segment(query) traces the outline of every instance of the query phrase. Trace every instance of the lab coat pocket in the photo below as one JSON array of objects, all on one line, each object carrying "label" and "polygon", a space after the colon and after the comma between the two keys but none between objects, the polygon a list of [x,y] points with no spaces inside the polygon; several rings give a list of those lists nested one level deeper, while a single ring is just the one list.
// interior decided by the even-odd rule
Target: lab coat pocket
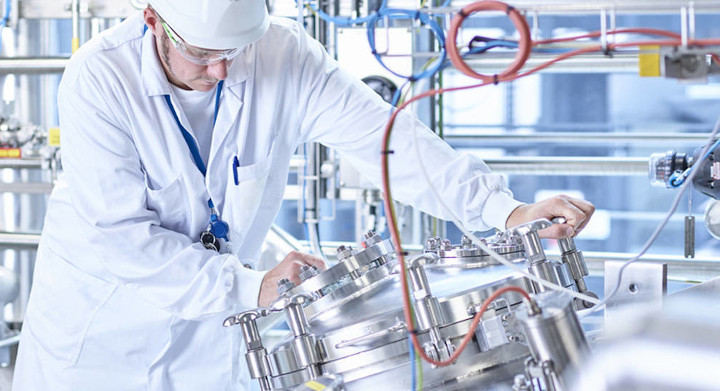
[{"label": "lab coat pocket", "polygon": [[79,356],[86,333],[96,314],[103,306],[114,291],[116,286],[84,272],[44,246],[40,246],[37,256],[37,265],[34,276],[32,292],[25,325],[45,351],[69,367],[75,364]]},{"label": "lab coat pocket", "polygon": [[184,181],[181,174],[168,185],[159,189],[154,189],[148,184],[146,178],[147,209],[154,211],[157,215],[161,226],[168,229],[179,232],[186,232],[188,229],[188,199]]},{"label": "lab coat pocket", "polygon": [[225,198],[225,209],[224,216],[232,220],[234,229],[232,229],[230,239],[237,244],[240,244],[247,234],[247,230],[252,223],[261,205],[271,167],[272,160],[271,155],[264,160],[245,166],[238,166],[234,158],[230,162],[229,182]]}]

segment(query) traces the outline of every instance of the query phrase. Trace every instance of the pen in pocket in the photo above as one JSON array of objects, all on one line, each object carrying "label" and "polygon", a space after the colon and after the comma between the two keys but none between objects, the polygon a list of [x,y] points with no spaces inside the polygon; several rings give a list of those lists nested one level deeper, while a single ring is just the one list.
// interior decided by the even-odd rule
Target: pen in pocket
[{"label": "pen in pocket", "polygon": [[236,186],[239,185],[238,175],[238,171],[237,170],[239,166],[239,161],[237,157],[238,156],[234,156],[233,161],[233,173],[234,183]]}]

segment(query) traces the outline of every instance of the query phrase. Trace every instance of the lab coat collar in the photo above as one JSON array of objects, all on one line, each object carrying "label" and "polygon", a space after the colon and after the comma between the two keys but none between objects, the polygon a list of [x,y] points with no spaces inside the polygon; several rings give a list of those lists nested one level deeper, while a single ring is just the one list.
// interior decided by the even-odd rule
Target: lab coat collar
[{"label": "lab coat collar", "polygon": [[[143,37],[141,53],[141,76],[148,96],[166,95],[170,93],[171,88],[157,53],[155,39],[153,34],[148,28]],[[252,45],[244,49],[242,53],[238,55],[229,70],[224,86],[231,91],[239,98],[240,92],[234,89],[239,86],[248,78],[250,66],[250,55],[253,51]]]}]

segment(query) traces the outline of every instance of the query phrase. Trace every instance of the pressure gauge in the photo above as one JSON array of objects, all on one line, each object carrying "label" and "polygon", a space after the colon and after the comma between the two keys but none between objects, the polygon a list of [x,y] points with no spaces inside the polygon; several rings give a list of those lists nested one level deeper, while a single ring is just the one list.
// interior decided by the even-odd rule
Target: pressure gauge
[{"label": "pressure gauge", "polygon": [[393,97],[397,90],[396,84],[386,77],[372,75],[374,76],[367,76],[361,80],[368,85],[372,89],[382,97],[387,103],[392,103]]},{"label": "pressure gauge", "polygon": [[704,220],[706,228],[711,235],[712,236],[717,239],[720,239],[720,201],[714,200],[710,200],[707,204],[704,215]]}]

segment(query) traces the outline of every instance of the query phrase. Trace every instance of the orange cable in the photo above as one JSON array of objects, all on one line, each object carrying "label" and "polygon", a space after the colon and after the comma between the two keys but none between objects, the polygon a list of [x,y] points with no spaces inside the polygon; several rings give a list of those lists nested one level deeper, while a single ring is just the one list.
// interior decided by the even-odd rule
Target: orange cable
[{"label": "orange cable", "polygon": [[[447,366],[454,362],[470,341],[483,313],[491,303],[501,294],[511,290],[520,291],[526,299],[530,299],[529,295],[522,289],[512,286],[502,288],[488,298],[473,319],[470,328],[458,347],[447,360],[439,361],[429,357],[419,343],[410,310],[411,306],[407,281],[407,271],[396,222],[389,180],[389,153],[390,137],[395,120],[400,112],[413,102],[430,96],[494,84],[500,81],[510,81],[533,74],[558,62],[576,55],[603,50],[601,45],[594,45],[564,53],[523,73],[518,73],[529,56],[530,50],[533,45],[525,19],[513,8],[499,1],[480,1],[464,8],[452,20],[446,43],[448,54],[454,66],[466,75],[481,80],[480,84],[431,90],[425,92],[406,101],[395,109],[386,126],[383,138],[382,165],[382,180],[385,196],[383,201],[386,210],[391,239],[396,249],[401,270],[401,285],[403,292],[403,314],[414,346],[424,360],[436,366]],[[471,14],[482,10],[495,10],[506,11],[521,35],[517,55],[514,62],[504,71],[497,75],[490,76],[478,74],[468,67],[461,58],[456,44],[457,32],[464,19]],[[626,47],[644,45],[677,46],[682,44],[675,33],[653,29],[619,29],[608,33],[642,33],[659,35],[677,39],[669,40],[655,40],[619,43],[610,43],[606,46],[611,50],[619,47]],[[688,45],[720,45],[720,39],[697,39],[688,41]],[[581,36],[551,40],[539,41],[536,43],[548,43],[594,37],[597,33],[591,33]],[[716,55],[711,56],[720,64],[720,58]]]},{"label": "orange cable", "polygon": [[[449,57],[454,66],[464,74],[473,78],[482,80],[483,82],[496,84],[500,81],[512,80],[528,59],[532,48],[532,41],[529,27],[525,18],[518,10],[505,3],[492,0],[475,2],[465,7],[457,14],[453,18],[448,32],[448,36],[446,40],[446,49]],[[518,51],[513,62],[502,72],[493,76],[480,74],[471,69],[463,60],[458,50],[456,41],[458,31],[464,20],[470,15],[480,11],[501,11],[506,12],[508,16],[521,36],[518,44]]]}]

